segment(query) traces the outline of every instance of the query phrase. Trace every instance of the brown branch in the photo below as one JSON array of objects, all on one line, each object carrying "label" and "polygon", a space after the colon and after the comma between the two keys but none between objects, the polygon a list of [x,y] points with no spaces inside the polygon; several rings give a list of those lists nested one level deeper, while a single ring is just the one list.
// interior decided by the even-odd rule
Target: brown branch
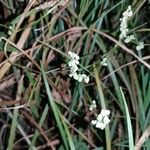
[{"label": "brown branch", "polygon": [[146,129],[141,137],[138,141],[135,146],[135,150],[140,150],[145,141],[147,140],[150,135],[150,124],[147,129]]},{"label": "brown branch", "polygon": [[[136,60],[132,61],[121,66],[110,73],[101,79],[104,80],[110,76],[114,73],[122,69],[123,68],[128,66],[132,64],[139,63],[137,62],[139,61]],[[150,59],[150,56],[146,56],[141,59],[146,60]]]}]

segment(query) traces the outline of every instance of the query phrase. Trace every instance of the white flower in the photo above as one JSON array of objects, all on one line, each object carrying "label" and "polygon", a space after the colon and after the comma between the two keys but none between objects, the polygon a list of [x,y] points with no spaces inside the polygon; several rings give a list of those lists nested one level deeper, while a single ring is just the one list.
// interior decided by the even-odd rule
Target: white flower
[{"label": "white flower", "polygon": [[69,66],[70,67],[74,65],[78,65],[79,63],[79,61],[74,59],[71,59],[68,64]]},{"label": "white flower", "polygon": [[104,117],[107,116],[111,115],[110,114],[110,110],[102,109],[100,114]]},{"label": "white flower", "polygon": [[91,124],[96,125],[97,124],[97,120],[93,120],[92,119]]},{"label": "white flower", "polygon": [[126,43],[128,43],[132,41],[133,40],[135,40],[135,36],[133,35],[129,35],[129,37],[128,35],[124,41]]},{"label": "white flower", "polygon": [[144,42],[139,42],[137,46],[136,47],[137,52],[138,51],[144,48]]},{"label": "white flower", "polygon": [[96,106],[96,102],[97,101],[93,100],[91,105],[90,106],[89,110],[92,111],[98,106]]},{"label": "white flower", "polygon": [[89,76],[85,75],[87,74],[82,74],[82,77],[85,83],[88,83],[89,81]]},{"label": "white flower", "polygon": [[110,121],[111,120],[107,117],[109,116],[105,116],[103,120],[104,124],[108,124]]},{"label": "white flower", "polygon": [[76,80],[78,80],[78,75],[75,71],[73,74],[73,78]]},{"label": "white flower", "polygon": [[72,59],[79,60],[80,59],[78,55],[73,52],[69,51],[68,50],[68,54]]},{"label": "white flower", "polygon": [[102,130],[104,129],[106,125],[102,122],[97,121],[99,122],[96,123],[96,128],[98,128]]},{"label": "white flower", "polygon": [[78,82],[82,82],[83,80],[82,74],[78,74],[78,80],[77,78]]},{"label": "white flower", "polygon": [[77,65],[73,65],[71,68],[71,72],[73,72],[74,73],[78,71],[78,66]]},{"label": "white flower", "polygon": [[132,16],[133,14],[131,7],[131,5],[129,5],[127,9],[123,14],[124,17],[128,18]]},{"label": "white flower", "polygon": [[75,58],[73,59],[79,60],[79,56],[78,55],[74,53],[73,57]]},{"label": "white flower", "polygon": [[120,20],[121,22],[120,27],[120,31],[122,31],[122,30],[127,28],[127,21],[126,20],[122,20],[122,17]]},{"label": "white flower", "polygon": [[122,32],[125,31],[123,32],[128,32],[127,23],[126,21],[122,21],[120,25],[120,31]]},{"label": "white flower", "polygon": [[68,51],[68,54],[71,58],[69,62],[68,61],[68,65],[70,68],[70,72],[69,76],[72,77],[79,82],[82,82],[84,80],[85,83],[88,83],[89,81],[89,76],[88,76],[85,74],[78,74],[77,72],[79,68],[78,69],[79,61],[80,57],[76,54],[74,52]]},{"label": "white flower", "polygon": [[90,79],[89,76],[87,76],[84,78],[84,82],[87,83],[88,83]]},{"label": "white flower", "polygon": [[123,28],[119,37],[122,38],[120,39],[126,38],[127,35],[129,30],[128,28],[124,28],[124,30]]},{"label": "white flower", "polygon": [[78,78],[78,76],[76,72],[71,72],[69,75],[69,76],[74,78],[76,81]]},{"label": "white flower", "polygon": [[123,14],[124,18],[128,18],[127,19],[133,15],[132,8],[131,10],[131,5],[129,5],[127,9]]},{"label": "white flower", "polygon": [[121,32],[119,38],[121,39],[126,38],[129,31],[127,23],[128,20],[133,14],[130,4],[125,12],[124,11],[122,15],[124,16],[121,18],[120,19],[121,23],[120,26],[120,30]]},{"label": "white flower", "polygon": [[75,72],[78,70],[78,67],[76,63],[74,62],[76,61],[70,61],[68,64],[69,67],[71,67],[71,69],[74,73]]},{"label": "white flower", "polygon": [[107,66],[107,58],[103,58],[102,62],[100,63],[104,66]]},{"label": "white flower", "polygon": [[103,130],[110,121],[109,117],[108,117],[110,114],[110,110],[102,109],[100,114],[98,115],[96,120],[92,120],[91,123],[91,124],[95,125],[95,127],[100,129]]},{"label": "white flower", "polygon": [[103,119],[103,117],[101,113],[97,116],[97,120],[100,121],[104,120]]}]

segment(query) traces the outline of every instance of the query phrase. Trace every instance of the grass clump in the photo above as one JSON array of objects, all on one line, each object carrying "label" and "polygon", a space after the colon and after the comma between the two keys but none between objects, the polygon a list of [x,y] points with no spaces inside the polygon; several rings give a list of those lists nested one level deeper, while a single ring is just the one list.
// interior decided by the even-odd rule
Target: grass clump
[{"label": "grass clump", "polygon": [[122,149],[149,150],[150,144],[149,136],[150,134],[150,78],[149,27],[149,2],[144,0],[142,1],[114,1],[84,0],[80,1],[74,0],[64,0],[42,1],[37,0],[29,1],[14,1],[6,0],[0,2],[1,6],[0,25],[0,128],[0,150],[24,149],[35,150],[39,149],[78,150],[78,149],[85,150],[91,149],[100,150],[104,149],[109,150]]}]

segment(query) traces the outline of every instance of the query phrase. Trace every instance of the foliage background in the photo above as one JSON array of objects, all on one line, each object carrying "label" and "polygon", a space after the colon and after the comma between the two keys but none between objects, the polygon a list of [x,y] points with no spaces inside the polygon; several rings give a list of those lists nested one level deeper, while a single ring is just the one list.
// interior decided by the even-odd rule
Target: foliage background
[{"label": "foliage background", "polygon": [[[131,1],[125,0],[120,1],[110,0],[48,0],[50,1],[34,0],[29,1],[23,0],[1,0],[0,21],[0,120],[0,149],[30,149],[34,149],[83,150],[91,149],[100,150],[111,150],[140,149],[149,150],[150,146],[150,141],[148,138],[150,134],[150,70],[150,60],[149,40],[150,36],[150,23],[149,19],[150,13],[150,0],[135,0]],[[136,52],[134,44],[125,44],[119,41],[119,32],[120,18],[129,5],[131,5],[134,13],[133,17],[129,21],[129,26],[137,41],[144,41],[146,47],[141,51]],[[90,76],[90,81],[88,84],[76,82],[68,76],[69,70],[67,63],[69,61],[67,51],[73,51],[79,55],[81,59],[80,64],[82,73],[84,72]],[[103,108],[111,109],[111,121],[105,130],[100,130],[93,127],[90,122],[94,117],[94,113],[88,110],[92,100],[96,100],[98,106],[97,113]],[[101,62],[104,57],[108,58],[106,67],[102,66]]]}]

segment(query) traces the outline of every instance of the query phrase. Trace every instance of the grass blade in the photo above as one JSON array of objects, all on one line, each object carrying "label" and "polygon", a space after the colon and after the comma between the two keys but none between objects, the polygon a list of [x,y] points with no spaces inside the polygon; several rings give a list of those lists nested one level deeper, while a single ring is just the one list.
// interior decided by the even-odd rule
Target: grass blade
[{"label": "grass blade", "polygon": [[126,120],[127,118],[127,122],[128,136],[129,146],[129,150],[134,150],[134,146],[133,133],[131,122],[131,120],[128,108],[124,94],[121,87],[120,88],[120,89],[122,96],[125,108],[126,118],[127,116]]}]

